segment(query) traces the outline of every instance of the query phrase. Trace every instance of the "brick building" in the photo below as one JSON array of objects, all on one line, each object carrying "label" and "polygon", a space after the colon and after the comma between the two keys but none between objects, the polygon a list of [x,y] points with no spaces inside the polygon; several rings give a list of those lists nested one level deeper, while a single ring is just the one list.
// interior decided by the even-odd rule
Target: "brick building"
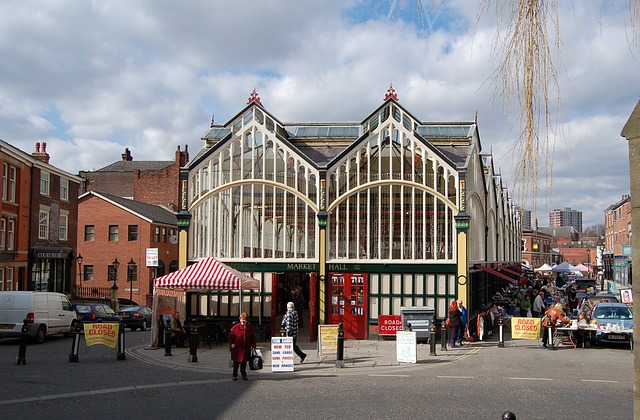
[{"label": "brick building", "polygon": [[553,236],[538,230],[522,229],[522,262],[536,269],[546,263],[553,266],[554,262],[552,259],[552,247],[551,247]]},{"label": "brick building", "polygon": [[188,147],[183,152],[178,145],[174,161],[135,161],[130,151],[127,147],[122,155],[122,160],[95,171],[80,171],[80,176],[86,180],[82,193],[89,191],[97,191],[112,195],[131,199],[137,201],[164,207],[173,210],[177,209],[179,189],[179,173],[180,167],[185,166],[189,160]]},{"label": "brick building", "polygon": [[2,212],[0,234],[0,290],[31,290],[52,291],[71,294],[75,283],[76,273],[74,265],[77,231],[78,192],[83,179],[50,165],[45,143],[36,143],[35,152],[30,155],[0,140],[0,158],[3,168]]},{"label": "brick building", "polygon": [[605,211],[605,254],[607,262],[605,268],[605,279],[612,280],[623,286],[630,284],[631,278],[631,249],[632,231],[631,208],[631,199],[629,195],[623,195],[620,201],[608,207]]},{"label": "brick building", "polygon": [[[118,296],[121,299],[131,299],[137,303],[151,306],[153,289],[152,285],[153,279],[177,268],[177,227],[175,214],[161,207],[94,191],[90,191],[79,197],[78,238],[78,253],[82,255],[82,264],[81,287],[78,294],[81,297],[110,297],[108,290],[114,285],[115,272],[113,263],[116,259],[120,264],[117,274]],[[148,267],[146,262],[148,249],[156,250],[158,263],[156,267]]]}]

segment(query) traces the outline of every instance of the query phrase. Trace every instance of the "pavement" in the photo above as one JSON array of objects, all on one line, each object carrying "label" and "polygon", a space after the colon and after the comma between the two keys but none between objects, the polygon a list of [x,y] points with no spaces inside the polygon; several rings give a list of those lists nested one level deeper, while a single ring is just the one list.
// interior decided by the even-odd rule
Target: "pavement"
[{"label": "pavement", "polygon": [[[367,373],[400,369],[410,369],[422,366],[450,362],[462,357],[469,356],[485,346],[497,347],[497,340],[469,343],[465,343],[462,347],[443,350],[439,341],[436,344],[436,355],[430,355],[430,344],[417,344],[417,364],[397,362],[396,339],[382,339],[376,340],[345,340],[344,347],[343,366],[338,367],[336,355],[319,355],[317,342],[299,340],[297,344],[307,356],[303,364],[300,359],[294,355],[294,372],[299,374],[328,375],[334,374],[338,371],[345,373]],[[127,355],[150,363],[176,369],[197,370],[230,373],[229,363],[230,359],[229,345],[224,344],[216,346],[214,343],[210,348],[201,344],[197,351],[197,361],[192,363],[189,348],[171,348],[171,355],[165,356],[165,348],[152,348],[145,345],[126,349]],[[263,356],[263,369],[252,373],[271,373],[271,341],[259,341],[258,346]]]}]

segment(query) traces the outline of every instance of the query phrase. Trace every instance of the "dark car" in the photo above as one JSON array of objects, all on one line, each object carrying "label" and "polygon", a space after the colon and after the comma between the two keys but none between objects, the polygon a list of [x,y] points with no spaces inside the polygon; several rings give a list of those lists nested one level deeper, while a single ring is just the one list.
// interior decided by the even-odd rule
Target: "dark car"
[{"label": "dark car", "polygon": [[83,323],[117,322],[121,322],[121,317],[116,314],[111,307],[105,304],[77,304],[73,306],[78,315],[77,320]]},{"label": "dark car", "polygon": [[608,294],[599,294],[594,296],[590,295],[582,296],[577,310],[587,312],[590,316],[592,311],[597,304],[602,303],[617,303],[619,302],[616,296]]},{"label": "dark car", "polygon": [[126,328],[130,328],[133,332],[139,329],[143,331],[152,326],[152,309],[146,306],[132,306],[130,307],[122,308],[118,313],[122,320]]},{"label": "dark car", "polygon": [[619,303],[599,303],[593,308],[591,319],[591,326],[599,328],[607,328],[591,332],[591,342],[595,344],[600,343],[617,343],[630,344],[631,334],[620,330],[633,328],[633,317],[631,309],[625,304]]}]

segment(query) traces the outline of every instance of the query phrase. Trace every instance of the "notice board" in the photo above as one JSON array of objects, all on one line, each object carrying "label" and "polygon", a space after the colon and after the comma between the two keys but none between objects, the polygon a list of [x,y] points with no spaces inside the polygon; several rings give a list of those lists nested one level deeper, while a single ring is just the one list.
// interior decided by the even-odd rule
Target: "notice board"
[{"label": "notice board", "polygon": [[318,325],[318,351],[319,355],[332,355],[337,354],[337,345],[338,333],[339,325]]}]

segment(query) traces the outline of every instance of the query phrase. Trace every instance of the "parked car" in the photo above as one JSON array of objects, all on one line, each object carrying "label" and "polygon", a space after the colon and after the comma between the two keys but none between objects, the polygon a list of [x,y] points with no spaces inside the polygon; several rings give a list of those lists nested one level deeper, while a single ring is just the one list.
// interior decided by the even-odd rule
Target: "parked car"
[{"label": "parked car", "polygon": [[614,328],[627,329],[633,329],[633,317],[631,309],[625,304],[619,303],[598,303],[593,309],[591,319],[592,326],[607,327],[610,329],[604,330],[592,331],[591,338],[592,344],[605,343],[620,343],[629,344],[631,337],[630,333],[618,331]]},{"label": "parked car", "polygon": [[133,332],[139,329],[143,331],[152,326],[152,309],[146,306],[129,306],[131,307],[122,308],[118,313],[122,320],[126,328],[130,328]]},{"label": "parked car", "polygon": [[115,313],[111,307],[105,304],[76,304],[74,307],[78,316],[78,321],[85,323],[115,322],[121,322],[121,317]]},{"label": "parked car", "polygon": [[600,294],[599,295],[591,296],[587,295],[582,297],[578,306],[578,311],[584,311],[591,315],[592,310],[597,304],[602,303],[617,303],[619,302],[616,296],[608,294]]},{"label": "parked car", "polygon": [[13,337],[20,337],[24,320],[26,319],[30,337],[37,343],[42,343],[48,335],[61,333],[67,336],[73,335],[73,326],[76,320],[76,313],[67,297],[63,294],[52,292],[18,291],[2,291],[0,295],[0,338]]}]

